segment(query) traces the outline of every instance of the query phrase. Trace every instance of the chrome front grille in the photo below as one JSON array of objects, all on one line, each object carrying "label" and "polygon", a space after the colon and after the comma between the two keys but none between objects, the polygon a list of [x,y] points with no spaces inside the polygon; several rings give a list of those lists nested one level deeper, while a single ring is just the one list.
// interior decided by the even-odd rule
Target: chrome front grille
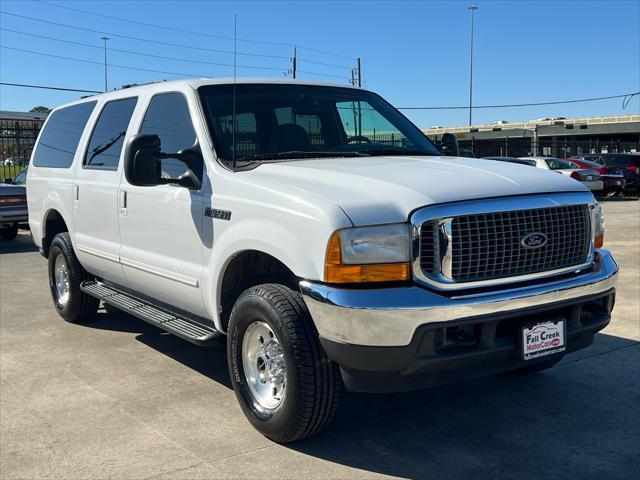
[{"label": "chrome front grille", "polygon": [[[525,210],[466,216],[454,218],[451,226],[453,243],[452,268],[452,279],[457,282],[478,281],[540,272],[557,269],[583,263],[589,254],[590,240],[589,212],[587,205],[571,205],[550,208]],[[547,241],[545,245],[535,248],[527,248],[522,245],[523,238],[529,234],[538,232],[546,235]]]},{"label": "chrome front grille", "polygon": [[423,282],[444,289],[467,288],[533,279],[583,268],[593,260],[591,222],[591,206],[594,200],[589,194],[576,193],[489,200],[429,207],[417,212],[412,218],[417,242],[414,251],[414,275]]},{"label": "chrome front grille", "polygon": [[421,237],[420,248],[421,268],[424,273],[428,275],[437,275],[439,266],[438,241],[438,222],[426,222],[421,227],[420,235]]}]

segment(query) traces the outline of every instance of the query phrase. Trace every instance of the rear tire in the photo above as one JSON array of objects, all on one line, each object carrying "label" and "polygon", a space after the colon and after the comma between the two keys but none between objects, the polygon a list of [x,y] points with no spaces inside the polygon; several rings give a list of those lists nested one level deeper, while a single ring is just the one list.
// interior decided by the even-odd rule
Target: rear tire
[{"label": "rear tire", "polygon": [[49,284],[55,308],[59,315],[67,321],[73,323],[81,323],[93,318],[99,306],[99,300],[82,292],[79,285],[84,281],[90,278],[89,274],[84,270],[76,256],[68,232],[56,234],[52,242],[48,257],[49,267]]},{"label": "rear tire", "polygon": [[236,396],[246,417],[259,432],[276,442],[285,443],[299,440],[318,432],[327,426],[336,413],[342,390],[342,383],[338,366],[327,357],[320,344],[317,332],[300,294],[284,286],[276,284],[264,284],[246,290],[235,303],[230,320],[227,343],[228,362],[231,379]]},{"label": "rear tire", "polygon": [[7,227],[4,227],[0,228],[0,236],[2,239],[10,241],[15,239],[18,233],[18,225],[19,224],[15,223]]}]

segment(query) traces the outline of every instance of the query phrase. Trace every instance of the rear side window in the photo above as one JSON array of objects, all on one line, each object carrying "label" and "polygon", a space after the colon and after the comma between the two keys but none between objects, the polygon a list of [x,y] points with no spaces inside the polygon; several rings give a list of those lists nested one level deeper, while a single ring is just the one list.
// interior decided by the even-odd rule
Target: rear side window
[{"label": "rear side window", "polygon": [[127,129],[133,112],[137,102],[137,98],[126,99],[113,101],[106,103],[97,121],[89,143],[85,158],[85,167],[89,168],[107,170],[116,170],[118,165]]},{"label": "rear side window", "polygon": [[67,168],[71,166],[80,139],[88,119],[96,105],[95,101],[73,105],[57,110],[52,113],[39,139],[33,158],[33,165],[37,167]]}]

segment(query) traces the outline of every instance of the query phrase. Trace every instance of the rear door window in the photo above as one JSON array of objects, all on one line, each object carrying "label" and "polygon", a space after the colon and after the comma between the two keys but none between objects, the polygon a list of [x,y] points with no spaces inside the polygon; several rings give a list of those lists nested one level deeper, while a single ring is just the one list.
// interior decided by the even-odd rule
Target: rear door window
[{"label": "rear door window", "polygon": [[79,141],[88,120],[97,102],[93,101],[82,103],[59,109],[53,112],[40,136],[33,158],[33,165],[37,167],[64,168],[69,168],[73,161]]},{"label": "rear door window", "polygon": [[97,121],[89,143],[85,158],[85,168],[108,170],[116,170],[118,166],[125,138],[129,123],[137,102],[137,98],[127,98],[127,99],[111,101],[106,103]]}]

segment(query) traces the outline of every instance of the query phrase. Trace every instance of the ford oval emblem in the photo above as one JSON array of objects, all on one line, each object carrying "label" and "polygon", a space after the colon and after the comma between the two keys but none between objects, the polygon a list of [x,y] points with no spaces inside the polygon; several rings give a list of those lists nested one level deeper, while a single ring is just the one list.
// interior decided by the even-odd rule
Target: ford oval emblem
[{"label": "ford oval emblem", "polygon": [[544,233],[538,232],[528,234],[523,237],[521,241],[521,245],[526,248],[531,249],[539,248],[545,245],[548,241],[548,237]]}]

